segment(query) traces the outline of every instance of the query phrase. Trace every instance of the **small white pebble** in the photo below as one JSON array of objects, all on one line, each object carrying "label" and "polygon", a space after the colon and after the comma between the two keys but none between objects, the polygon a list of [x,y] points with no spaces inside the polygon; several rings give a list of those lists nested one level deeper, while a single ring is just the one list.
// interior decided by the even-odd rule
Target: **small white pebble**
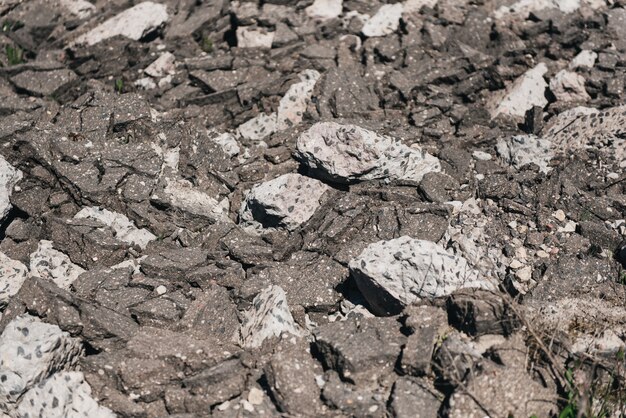
[{"label": "small white pebble", "polygon": [[562,222],[565,221],[566,217],[566,216],[563,210],[559,209],[552,214],[553,217]]},{"label": "small white pebble", "polygon": [[473,155],[474,159],[482,161],[487,161],[492,160],[492,156],[488,153],[481,151],[477,150],[475,151],[474,151],[472,155]]},{"label": "small white pebble", "polygon": [[162,295],[166,293],[167,292],[167,288],[163,285],[161,285],[156,288],[156,291],[158,295]]}]

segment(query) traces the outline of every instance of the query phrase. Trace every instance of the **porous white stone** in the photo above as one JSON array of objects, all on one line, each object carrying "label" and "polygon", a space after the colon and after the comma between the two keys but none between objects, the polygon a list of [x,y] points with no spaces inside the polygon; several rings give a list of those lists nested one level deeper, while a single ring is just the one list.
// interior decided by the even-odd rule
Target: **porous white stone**
[{"label": "porous white stone", "polygon": [[344,125],[333,122],[321,122],[314,125],[297,139],[297,152],[301,160],[320,178],[342,183],[360,180],[386,179],[397,180],[409,180],[419,182],[425,173],[442,170],[438,159],[415,146],[409,147],[394,139],[354,125]]},{"label": "porous white stone", "polygon": [[535,106],[545,107],[548,102],[545,96],[545,90],[548,86],[543,76],[548,70],[544,63],[541,63],[526,72],[512,83],[505,91],[503,97],[500,95],[495,95],[490,107],[490,112],[492,119],[501,113],[508,115],[520,117],[524,117],[526,111]]},{"label": "porous white stone", "polygon": [[20,170],[16,169],[10,164],[0,155],[0,221],[2,221],[9,212],[12,206],[10,202],[10,197],[16,184],[22,177],[22,173]]},{"label": "porous white stone", "polygon": [[424,298],[430,299],[449,295],[458,289],[473,288],[494,289],[493,285],[470,266],[464,258],[450,253],[434,242],[403,236],[400,238],[372,243],[357,257],[349,263],[350,270],[359,288],[375,313],[384,315],[398,313],[407,305]]},{"label": "porous white stone", "polygon": [[41,240],[38,244],[37,250],[30,255],[30,272],[32,276],[44,278],[51,280],[59,287],[66,290],[70,290],[70,285],[86,270],[73,263],[67,255],[54,249],[52,241],[45,240]]},{"label": "porous white stone", "polygon": [[156,29],[168,20],[168,15],[166,5],[152,2],[142,2],[120,13],[104,22],[85,34],[77,38],[74,42],[75,45],[80,44],[94,45],[104,40],[120,35],[135,40],[139,40]]},{"label": "porous white stone", "polygon": [[364,36],[371,37],[381,37],[393,33],[398,29],[400,20],[403,12],[403,3],[396,3],[394,4],[386,4],[380,7],[376,13],[369,19],[365,23],[361,31]]},{"label": "porous white stone", "polygon": [[550,141],[538,137],[534,135],[519,135],[504,139],[500,139],[496,146],[497,152],[504,161],[518,169],[527,164],[532,163],[537,164],[542,172],[546,173],[550,171],[549,162],[554,157],[554,153],[551,147],[552,145]]},{"label": "porous white stone", "polygon": [[133,222],[128,219],[125,215],[97,207],[83,207],[74,217],[77,219],[92,219],[101,222],[111,228],[115,233],[116,238],[126,243],[133,245],[137,245],[143,249],[146,247],[149,242],[155,240],[156,236],[146,229],[138,229]]},{"label": "porous white stone", "polygon": [[82,344],[80,340],[71,337],[68,333],[61,330],[58,326],[42,322],[39,318],[26,315],[16,318],[7,325],[0,337],[0,373],[3,377],[0,381],[0,409],[7,411],[11,409],[23,393],[31,387],[47,378],[54,372],[74,367],[82,351]]},{"label": "porous white stone", "polygon": [[238,342],[242,347],[249,348],[253,348],[260,347],[267,338],[278,337],[283,333],[289,333],[298,336],[300,335],[300,331],[294,321],[288,306],[285,292],[281,287],[273,285],[266,288],[255,297],[252,303],[252,307],[244,313],[244,317],[239,331]]},{"label": "porous white stone", "polygon": [[0,309],[9,303],[10,298],[18,292],[28,275],[28,268],[22,263],[16,260],[11,259],[4,254],[0,252]]},{"label": "porous white stone", "polygon": [[82,372],[70,371],[65,371],[56,374],[29,390],[23,397],[17,411],[19,417],[75,418],[115,418],[116,416],[111,410],[98,404],[91,394],[91,388],[85,380]]},{"label": "porous white stone", "polygon": [[305,13],[311,18],[322,20],[328,20],[339,17],[341,15],[343,6],[343,0],[315,0],[312,5],[305,9]]},{"label": "porous white stone", "polygon": [[262,113],[257,116],[247,121],[239,126],[237,131],[244,139],[253,140],[261,140],[277,131],[277,122],[276,113],[272,113],[268,115],[264,113]]},{"label": "porous white stone", "polygon": [[240,215],[241,220],[246,223],[272,227],[275,226],[293,229],[309,219],[320,205],[320,198],[329,187],[317,180],[294,173],[288,173],[266,182],[254,186],[247,194],[241,208]]},{"label": "porous white stone", "polygon": [[237,43],[238,48],[254,48],[271,49],[274,37],[274,32],[267,32],[266,30],[262,29],[244,26],[241,26],[236,29]]},{"label": "porous white stone", "polygon": [[550,81],[550,89],[558,100],[568,102],[584,102],[590,99],[590,97],[586,91],[585,86],[585,80],[583,76],[574,72],[564,70],[560,70]]}]

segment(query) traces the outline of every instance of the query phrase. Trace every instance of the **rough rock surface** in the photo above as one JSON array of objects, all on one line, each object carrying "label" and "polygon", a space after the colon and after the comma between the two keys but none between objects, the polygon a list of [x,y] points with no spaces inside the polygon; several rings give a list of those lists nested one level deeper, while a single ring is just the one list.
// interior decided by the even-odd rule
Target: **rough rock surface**
[{"label": "rough rock surface", "polygon": [[86,270],[73,263],[67,255],[53,248],[53,241],[42,240],[38,243],[36,251],[31,254],[30,259],[30,271],[31,275],[51,280],[58,286],[63,289],[69,289],[70,285]]},{"label": "rough rock surface", "polygon": [[146,247],[149,242],[157,239],[154,235],[145,229],[139,229],[125,216],[121,214],[112,212],[102,208],[94,207],[85,207],[74,216],[74,218],[81,219],[92,219],[101,222],[112,229],[118,239],[132,245],[137,245],[142,249]]},{"label": "rough rock surface", "polygon": [[368,246],[360,255],[350,262],[350,269],[361,291],[376,313],[385,315],[398,313],[406,306],[419,300],[446,296],[459,289],[466,288],[493,288],[494,284],[482,277],[479,272],[472,268],[464,258],[448,252],[433,242],[403,236],[394,240],[376,242]]},{"label": "rough rock surface", "polygon": [[22,172],[16,169],[10,164],[6,160],[5,158],[0,156],[0,220],[3,220],[9,212],[11,208],[10,197],[14,187],[22,177]]},{"label": "rough rock surface", "polygon": [[535,106],[544,107],[548,102],[545,96],[545,91],[548,85],[542,76],[547,73],[548,69],[544,63],[541,63],[526,72],[512,83],[507,89],[503,97],[495,97],[493,101],[493,105],[490,111],[492,118],[500,114],[523,117],[528,110]]},{"label": "rough rock surface", "polygon": [[440,170],[440,164],[437,158],[418,148],[410,148],[393,139],[362,128],[354,125],[343,125],[333,122],[325,122],[316,124],[298,138],[297,145],[298,156],[313,174],[329,181],[346,182],[386,178],[419,182],[426,173]]},{"label": "rough rock surface", "polygon": [[27,277],[29,272],[27,267],[19,261],[11,259],[4,254],[0,252],[0,307],[6,306],[10,300],[20,289]]}]

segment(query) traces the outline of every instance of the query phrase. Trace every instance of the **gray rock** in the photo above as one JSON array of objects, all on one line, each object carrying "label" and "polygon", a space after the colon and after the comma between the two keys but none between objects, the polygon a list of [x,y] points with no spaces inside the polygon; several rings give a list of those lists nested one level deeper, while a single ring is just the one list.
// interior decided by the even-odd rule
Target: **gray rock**
[{"label": "gray rock", "polygon": [[393,318],[365,318],[360,320],[356,319],[350,319],[327,324],[317,328],[313,332],[315,339],[315,344],[325,366],[337,371],[343,379],[353,382],[359,385],[377,385],[378,380],[392,372],[405,340],[405,336],[400,333],[400,324]]},{"label": "gray rock", "polygon": [[144,249],[150,241],[156,240],[156,236],[146,229],[140,229],[124,215],[97,207],[84,207],[73,217],[76,219],[91,219],[99,221],[108,226],[115,232],[116,238],[131,245],[137,245],[141,248]]},{"label": "gray rock", "polygon": [[237,338],[238,342],[242,347],[251,348],[256,348],[261,346],[265,340],[274,337],[278,337],[284,333],[288,333],[299,336],[300,332],[291,315],[284,290],[278,286],[269,286],[256,296],[250,309],[244,313],[244,317]]},{"label": "gray rock", "polygon": [[135,40],[139,40],[154,31],[168,20],[168,16],[167,9],[165,5],[147,1],[138,4],[124,11],[104,22],[90,31],[76,39],[73,44],[78,45],[83,44],[94,45],[104,40],[120,35]]},{"label": "gray rock", "polygon": [[85,19],[92,15],[97,10],[95,6],[91,3],[86,0],[61,0],[60,4],[64,7],[73,15],[80,19]]},{"label": "gray rock", "polygon": [[52,71],[24,71],[10,79],[19,89],[23,89],[32,94],[40,96],[49,96],[60,92],[67,87],[79,77],[72,71],[67,69],[61,69]]},{"label": "gray rock", "polygon": [[386,402],[388,394],[384,392],[361,387],[342,381],[337,373],[333,371],[328,371],[325,375],[325,382],[322,392],[322,397],[325,403],[329,406],[351,416],[369,418],[380,418],[387,417],[386,412]]},{"label": "gray rock", "polygon": [[0,222],[4,219],[9,212],[12,206],[10,202],[10,197],[13,191],[13,188],[22,177],[22,172],[14,167],[5,160],[5,158],[0,155]]},{"label": "gray rock", "polygon": [[82,343],[77,339],[71,338],[67,332],[63,332],[58,326],[44,323],[36,317],[27,315],[16,318],[7,325],[0,337],[0,409],[5,410],[11,409],[25,391],[34,385],[46,379],[57,371],[74,367],[82,351]]},{"label": "gray rock", "polygon": [[383,4],[374,15],[365,22],[361,31],[364,36],[369,37],[381,37],[393,33],[398,29],[400,20],[403,12],[403,3],[396,3],[394,4]]},{"label": "gray rock", "polygon": [[321,122],[315,124],[297,139],[297,154],[302,161],[316,176],[327,180],[344,183],[362,180],[384,179],[399,180],[408,180],[419,182],[426,173],[442,170],[438,159],[418,148],[409,147],[390,137],[379,135],[374,132],[352,125],[343,125],[333,122]]},{"label": "gray rock", "polygon": [[399,238],[370,244],[359,256],[351,261],[349,266],[359,288],[376,314],[387,315],[399,313],[405,306],[424,298],[430,299],[449,295],[460,288],[482,288],[489,289],[495,286],[473,269],[463,257],[448,252],[432,241],[417,240],[407,236]]},{"label": "gray rock", "polygon": [[391,398],[391,408],[394,417],[401,418],[409,418],[414,417],[417,415],[425,417],[437,417],[442,403],[443,395],[436,390],[431,383],[424,379],[420,379],[408,377],[402,377],[395,382]]},{"label": "gray rock", "polygon": [[501,158],[507,163],[518,169],[527,164],[532,163],[537,164],[542,172],[547,173],[552,169],[549,166],[550,161],[554,156],[554,152],[552,149],[552,144],[549,140],[543,139],[534,135],[518,135],[510,138],[510,140],[502,139],[498,141],[496,148]]},{"label": "gray rock", "polygon": [[428,306],[418,306],[406,308],[405,312],[409,315],[405,322],[405,326],[412,332],[407,338],[407,344],[403,347],[400,367],[405,374],[416,376],[429,375],[431,371],[431,367],[432,357],[437,343],[442,337],[448,327],[448,319],[446,313],[440,308]]},{"label": "gray rock", "polygon": [[45,240],[41,240],[38,245],[37,250],[30,255],[30,271],[32,276],[44,278],[50,280],[63,289],[68,290],[70,286],[85,270],[72,262],[68,256],[61,252],[54,249],[52,241]]},{"label": "gray rock", "polygon": [[6,256],[5,254],[0,252],[0,309],[1,309],[8,304],[12,296],[17,294],[28,275],[28,268],[23,264]]},{"label": "gray rock", "polygon": [[283,227],[292,230],[308,220],[319,206],[321,197],[329,187],[317,180],[306,177],[296,173],[288,173],[267,182],[254,186],[248,193],[241,207],[240,217],[245,223],[258,225],[262,227]]},{"label": "gray rock", "polygon": [[519,320],[509,303],[504,296],[499,294],[490,292],[477,290],[462,290],[451,295],[448,299],[447,304],[450,323],[457,328],[471,335],[500,334],[505,335],[509,335],[520,326]]},{"label": "gray rock", "polygon": [[111,410],[98,404],[91,394],[91,388],[85,380],[82,372],[59,372],[31,389],[24,395],[16,412],[17,417],[24,418],[43,416],[54,418],[80,418],[84,417],[103,418],[115,418],[116,416]]},{"label": "gray rock", "polygon": [[550,89],[558,100],[566,102],[585,102],[591,99],[591,98],[585,89],[585,79],[582,75],[566,70],[560,70],[550,81]]}]

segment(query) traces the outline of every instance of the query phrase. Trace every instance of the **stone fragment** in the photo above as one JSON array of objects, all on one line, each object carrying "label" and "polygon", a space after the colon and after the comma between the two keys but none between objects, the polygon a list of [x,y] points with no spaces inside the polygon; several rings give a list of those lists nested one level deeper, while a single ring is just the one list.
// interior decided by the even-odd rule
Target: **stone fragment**
[{"label": "stone fragment", "polygon": [[550,81],[550,89],[557,99],[558,100],[566,102],[584,102],[590,99],[590,97],[585,89],[585,80],[583,76],[574,72],[564,70],[560,70]]},{"label": "stone fragment", "polygon": [[250,309],[244,313],[244,317],[239,331],[238,340],[239,344],[243,347],[250,348],[256,348],[261,346],[265,340],[274,337],[278,337],[284,332],[299,336],[300,332],[294,321],[288,306],[284,290],[278,286],[269,286],[256,296]]},{"label": "stone fragment", "polygon": [[32,276],[49,279],[62,289],[69,290],[70,286],[85,270],[72,262],[68,256],[61,252],[54,249],[52,241],[45,240],[41,240],[38,244],[37,250],[30,255],[30,272]]},{"label": "stone fragment", "polygon": [[0,337],[0,410],[5,410],[12,407],[19,399],[21,395],[34,385],[44,380],[57,371],[74,367],[82,351],[82,343],[77,339],[71,338],[67,332],[63,332],[58,326],[45,323],[35,317],[26,315],[16,318],[7,325]]},{"label": "stone fragment", "polygon": [[150,241],[156,240],[156,236],[146,229],[138,229],[133,222],[128,219],[125,215],[110,211],[97,207],[84,207],[73,217],[77,219],[91,219],[99,221],[111,228],[115,233],[115,237],[120,240],[131,245],[137,245],[141,248],[144,249]]},{"label": "stone fragment", "polygon": [[515,17],[521,17],[526,18],[529,13],[541,11],[547,9],[556,9],[561,12],[567,14],[574,12],[580,8],[583,4],[592,9],[597,9],[605,5],[604,1],[600,0],[520,0],[509,6],[502,6],[494,12],[495,19],[501,19],[508,16]]},{"label": "stone fragment", "polygon": [[405,306],[424,298],[430,299],[449,295],[458,289],[467,288],[479,288],[490,289],[494,286],[469,265],[465,258],[448,252],[432,241],[419,240],[406,236],[399,238],[370,244],[360,255],[349,263],[350,270],[360,290],[376,314],[387,315],[399,313]]},{"label": "stone fragment", "polygon": [[28,391],[23,397],[17,411],[19,417],[32,417],[43,416],[53,418],[81,418],[85,417],[102,418],[115,418],[116,416],[111,410],[98,404],[91,394],[91,388],[85,380],[82,372],[61,372],[56,374]]},{"label": "stone fragment", "polygon": [[386,405],[387,397],[370,388],[359,386],[343,381],[335,371],[329,371],[324,375],[325,380],[322,392],[322,397],[325,403],[334,409],[341,410],[344,414],[354,417],[383,418],[387,417],[386,410]]},{"label": "stone fragment", "polygon": [[549,164],[554,155],[552,148],[552,143],[548,140],[532,135],[518,135],[510,138],[509,140],[505,139],[500,139],[496,145],[496,149],[501,158],[508,164],[518,169],[529,163],[537,164],[542,172],[547,173],[551,170]]},{"label": "stone fragment", "polygon": [[86,0],[61,0],[60,4],[64,7],[73,15],[80,19],[85,19],[89,17],[97,11],[96,6]]},{"label": "stone fragment", "polygon": [[244,26],[241,26],[236,29],[237,43],[238,48],[252,48],[271,49],[274,36],[274,32],[267,32],[266,30],[262,29]]},{"label": "stone fragment", "polygon": [[342,183],[357,181],[380,179],[420,181],[426,172],[441,171],[441,165],[437,158],[416,147],[408,147],[395,139],[352,125],[344,125],[333,122],[321,122],[314,125],[297,139],[297,153],[300,159],[316,176],[326,180]]},{"label": "stone fragment", "polygon": [[79,78],[72,70],[66,69],[60,69],[51,71],[35,71],[29,70],[22,72],[11,78],[11,81],[15,84],[17,88],[25,90],[30,93],[39,96],[50,96],[60,91]]},{"label": "stone fragment", "polygon": [[191,214],[217,220],[228,221],[227,213],[229,204],[227,198],[219,202],[215,199],[197,188],[189,181],[185,179],[169,178],[165,178],[165,186],[162,191],[152,195],[151,200],[169,205]]},{"label": "stone fragment", "polygon": [[477,290],[462,290],[451,295],[448,299],[447,303],[449,320],[452,325],[470,335],[477,336],[488,334],[501,334],[506,336],[511,334],[515,329],[519,327],[519,321],[511,307],[504,297],[495,293]]},{"label": "stone fragment", "polygon": [[22,172],[11,165],[0,154],[0,221],[4,220],[11,209],[10,197],[16,184],[22,177]]},{"label": "stone fragment", "polygon": [[570,63],[568,67],[569,69],[574,70],[580,68],[593,68],[594,64],[598,57],[598,54],[590,50],[582,50]]},{"label": "stone fragment", "polygon": [[231,157],[238,155],[240,153],[241,149],[234,135],[230,133],[221,133],[212,139],[220,146],[224,153]]},{"label": "stone fragment", "polygon": [[166,5],[147,1],[138,4],[124,11],[109,19],[85,34],[80,36],[74,41],[74,45],[86,44],[89,45],[94,45],[104,40],[120,35],[135,40],[139,40],[153,32],[168,20],[168,15]]},{"label": "stone fragment", "polygon": [[241,220],[247,223],[255,224],[265,227],[283,227],[292,230],[308,220],[319,206],[321,197],[330,188],[321,182],[295,173],[288,173],[267,182],[254,186],[248,193],[242,205],[240,213]]},{"label": "stone fragment", "polygon": [[361,31],[364,36],[369,37],[378,37],[385,36],[394,32],[398,29],[400,18],[402,17],[403,9],[403,3],[396,3],[394,4],[386,4],[380,7],[374,15],[365,22]]},{"label": "stone fragment", "polygon": [[161,55],[147,67],[145,68],[144,72],[148,75],[155,78],[160,78],[169,75],[174,74],[176,69],[175,64],[175,57],[171,52],[166,52]]},{"label": "stone fragment", "polygon": [[345,321],[339,321],[321,326],[314,330],[315,344],[325,366],[337,371],[343,379],[362,385],[374,384],[381,378],[393,371],[405,338],[400,331],[399,323],[393,318],[374,318],[356,319],[352,318]]},{"label": "stone fragment", "polygon": [[7,305],[12,297],[18,292],[28,275],[28,268],[23,264],[6,256],[5,254],[0,252],[0,309]]},{"label": "stone fragment", "polygon": [[446,329],[448,324],[448,319],[446,313],[441,308],[428,306],[408,307],[404,312],[409,315],[405,321],[405,325],[411,333],[407,338],[407,343],[403,348],[400,366],[403,372],[408,375],[417,376],[429,375],[431,371],[431,364],[435,346],[442,336]]},{"label": "stone fragment", "polygon": [[394,385],[391,397],[391,408],[394,417],[401,418],[408,418],[415,417],[418,410],[419,416],[430,417],[437,417],[442,403],[442,394],[438,392],[431,383],[424,379],[420,379],[408,377],[402,377],[397,380]]},{"label": "stone fragment", "polygon": [[343,0],[315,0],[312,5],[306,8],[305,11],[310,18],[322,20],[328,20],[339,17],[342,12],[343,6]]},{"label": "stone fragment", "polygon": [[500,114],[521,117],[525,117],[525,112],[535,106],[545,107],[548,103],[545,97],[545,90],[548,85],[542,76],[548,71],[546,64],[542,63],[527,71],[510,85],[506,89],[503,95],[497,95],[493,97],[490,108],[491,117],[494,118]]}]

